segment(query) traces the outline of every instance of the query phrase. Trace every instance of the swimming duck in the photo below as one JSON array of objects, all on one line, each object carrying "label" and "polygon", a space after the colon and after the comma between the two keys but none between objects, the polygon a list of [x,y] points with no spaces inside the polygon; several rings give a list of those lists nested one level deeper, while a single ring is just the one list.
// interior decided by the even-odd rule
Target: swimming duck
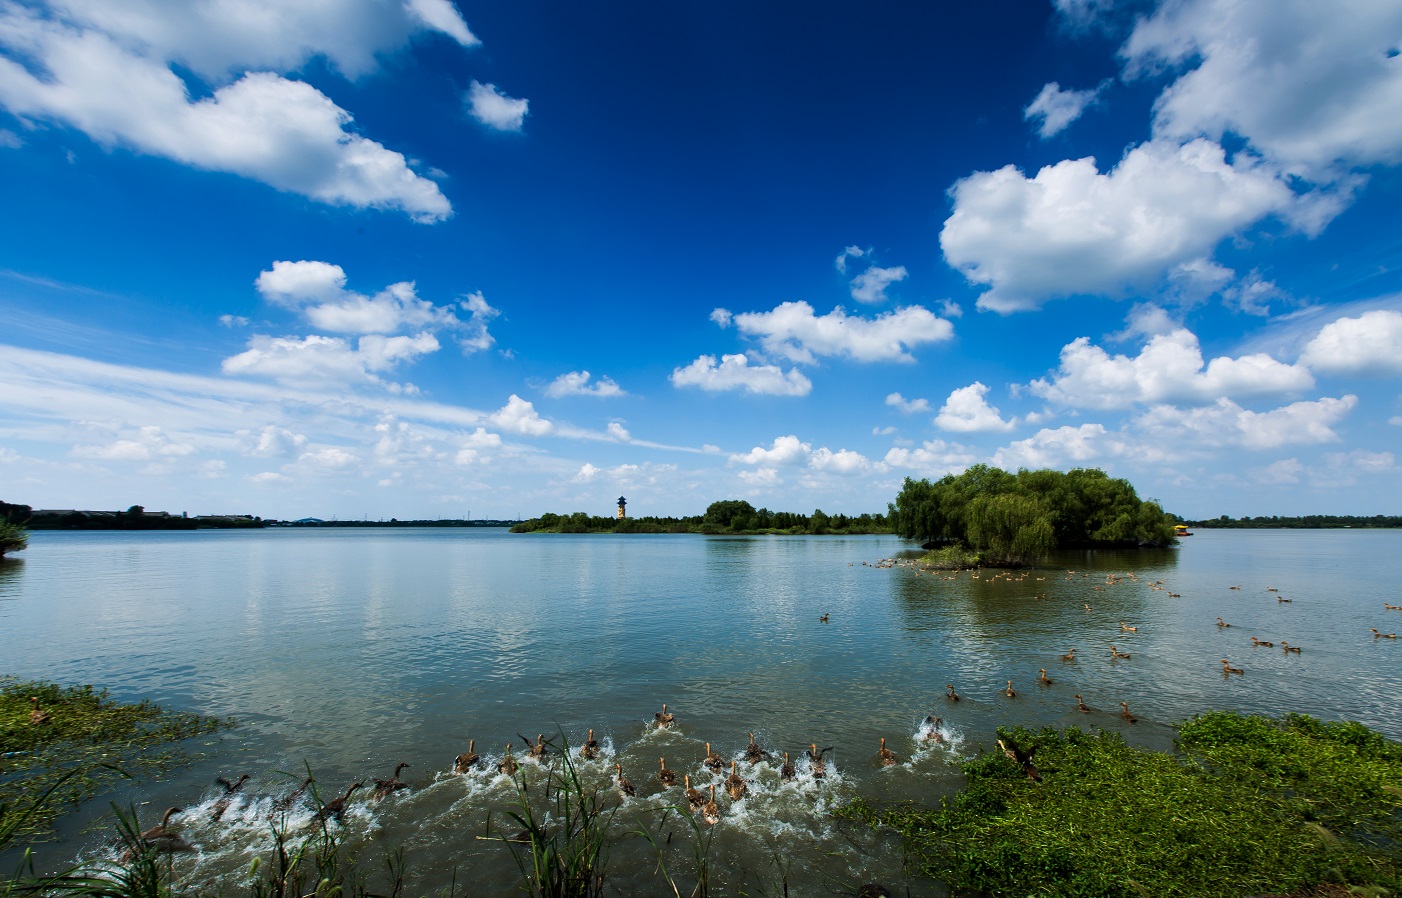
[{"label": "swimming duck", "polygon": [[616,773],[616,781],[619,788],[625,796],[636,796],[635,786],[622,774],[621,764],[615,763]]},{"label": "swimming duck", "polygon": [[1065,654],[1061,656],[1061,660],[1065,661],[1072,662],[1076,660],[1074,656],[1076,649],[1073,647]]},{"label": "swimming duck", "polygon": [[665,758],[659,758],[660,766],[658,777],[660,783],[665,787],[670,787],[676,785],[676,777],[673,771],[672,771],[665,766]]},{"label": "swimming duck", "polygon": [[752,764],[761,762],[768,759],[769,755],[754,739],[754,735],[751,731],[749,734],[749,742],[746,748],[745,753],[746,760]]},{"label": "swimming duck", "polygon": [[1227,628],[1231,626],[1228,622],[1227,624],[1220,616],[1217,619],[1217,626],[1220,628]]},{"label": "swimming duck", "polygon": [[148,843],[174,834],[168,830],[170,820],[175,814],[183,813],[183,809],[178,807],[170,807],[165,812],[160,823],[140,833],[140,839]]},{"label": "swimming duck", "polygon": [[[168,829],[170,818],[177,813],[182,813],[182,808],[168,808],[163,817],[161,823],[140,833],[141,844],[159,853],[191,852],[195,850],[194,846],[177,833]],[[123,860],[129,862],[132,858],[132,852],[129,848],[123,855]]]},{"label": "swimming duck", "polygon": [[1044,686],[1049,686],[1053,684],[1053,680],[1047,676],[1045,669],[1040,669],[1039,683]]},{"label": "swimming duck", "polygon": [[385,798],[395,791],[408,788],[408,785],[399,779],[399,775],[402,769],[411,765],[406,762],[400,762],[395,768],[391,778],[387,780],[376,779],[374,788],[372,792],[372,798],[377,801]]},{"label": "swimming duck", "polygon": [[747,790],[747,785],[744,779],[738,775],[736,762],[732,760],[731,767],[731,773],[727,779],[725,784],[726,792],[732,799],[737,801],[743,798]]},{"label": "swimming duck", "polygon": [[790,759],[789,753],[784,753],[784,761],[780,771],[782,781],[790,782],[796,780],[796,770]]},{"label": "swimming duck", "polygon": [[499,773],[503,773],[509,776],[515,776],[519,766],[512,754],[511,747],[511,743],[506,744],[506,751],[504,756],[497,766]]},{"label": "swimming duck", "polygon": [[703,762],[705,766],[715,772],[721,771],[724,766],[724,762],[722,758],[712,750],[710,742],[705,743],[706,751],[706,756]]},{"label": "swimming duck", "polygon": [[1223,667],[1223,675],[1232,674],[1244,675],[1244,670],[1242,669],[1230,667],[1228,659],[1222,659],[1221,663]]},{"label": "swimming duck", "polygon": [[468,751],[460,754],[455,758],[454,769],[455,773],[464,774],[477,767],[480,757],[474,750],[475,740],[470,739]]},{"label": "swimming duck", "polygon": [[1132,724],[1136,723],[1138,719],[1135,715],[1130,712],[1127,706],[1127,702],[1122,701],[1121,704],[1122,708],[1121,717],[1129,723]]},{"label": "swimming duck", "polygon": [[1229,589],[1234,590],[1239,590],[1241,589],[1241,585],[1233,585],[1235,586],[1230,586]]},{"label": "swimming duck", "polygon": [[952,684],[947,684],[947,696],[950,701],[959,701],[960,697],[955,690]]},{"label": "swimming duck", "polygon": [[1288,642],[1283,641],[1282,644],[1283,651],[1286,653],[1301,653],[1301,648],[1297,646],[1290,646]]},{"label": "swimming duck", "polygon": [[298,800],[313,781],[313,777],[307,776],[302,782],[297,789],[275,801],[267,819],[272,819],[274,815],[286,813],[291,808],[292,804]]},{"label": "swimming duck", "polygon": [[1281,597],[1278,597],[1277,600],[1278,603],[1292,603],[1293,600]]},{"label": "swimming duck", "polygon": [[1264,646],[1267,647],[1274,647],[1274,643],[1260,640],[1253,636],[1250,637],[1254,647]]},{"label": "swimming duck", "polygon": [[878,754],[878,756],[883,766],[891,766],[898,763],[898,759],[895,753],[887,747],[886,740],[883,736],[880,741],[881,745]]},{"label": "swimming duck", "polygon": [[1381,633],[1375,628],[1370,628],[1371,631],[1375,639],[1379,638],[1396,639],[1397,637],[1395,633],[1387,634]]},{"label": "swimming duck", "polygon": [[1004,693],[1008,698],[1014,698],[1018,695],[1011,685],[1011,680],[1008,680]]},{"label": "swimming duck", "polygon": [[720,822],[720,815],[718,807],[715,800],[715,784],[710,784],[710,795],[702,807],[701,814],[704,821],[709,825],[714,825]]},{"label": "swimming duck", "polygon": [[826,747],[820,751],[814,742],[806,753],[810,760],[811,771],[814,779],[821,779],[825,777],[826,771],[826,763],[822,756],[832,747]]},{"label": "swimming duck", "polygon": [[346,804],[352,793],[363,786],[364,782],[355,782],[349,786],[344,794],[325,804],[317,813],[315,817],[316,821],[324,821],[329,818],[333,818],[339,822],[343,821]]},{"label": "swimming duck", "polygon": [[36,696],[30,696],[31,707],[29,717],[31,725],[38,726],[44,725],[49,723],[51,718],[48,712],[43,711],[40,707],[40,699]]},{"label": "swimming duck", "polygon": [[667,711],[667,705],[664,703],[660,712],[655,712],[654,717],[655,726],[659,728],[665,728],[673,726],[675,715]]},{"label": "swimming duck", "polygon": [[1078,694],[1074,697],[1077,699],[1077,710],[1083,713],[1090,713],[1093,709],[1084,703],[1080,694]]},{"label": "swimming duck", "polygon": [[932,715],[928,715],[924,721],[926,728],[924,740],[939,743],[943,743],[945,739],[940,729],[942,722],[942,718]]},{"label": "swimming duck", "polygon": [[1137,626],[1132,627],[1127,625],[1125,622],[1121,621],[1121,630],[1127,632],[1137,632]]},{"label": "swimming duck", "polygon": [[702,793],[691,785],[689,775],[684,775],[685,791],[685,795],[690,806],[693,811],[699,811],[704,804],[705,798]]},{"label": "swimming duck", "polygon": [[1127,659],[1131,657],[1130,653],[1120,653],[1115,645],[1112,645],[1112,660],[1119,659]]},{"label": "swimming duck", "polygon": [[1385,610],[1402,610],[1402,605],[1393,605],[1385,602],[1384,604]]},{"label": "swimming duck", "polygon": [[1091,612],[1092,610],[1091,606],[1087,603],[1083,605],[1086,612]]},{"label": "swimming duck", "polygon": [[528,747],[529,756],[536,761],[541,761],[548,755],[549,751],[543,739],[543,734],[539,734],[536,743],[532,744],[522,736]]},{"label": "swimming duck", "polygon": [[581,756],[583,759],[590,760],[598,758],[600,753],[600,747],[599,743],[594,737],[594,729],[589,729],[587,738],[581,749]]},{"label": "swimming duck", "polygon": [[216,783],[224,787],[226,793],[211,807],[211,819],[218,822],[227,810],[232,800],[232,796],[239,791],[250,775],[245,773],[232,783],[223,777],[216,778]]}]

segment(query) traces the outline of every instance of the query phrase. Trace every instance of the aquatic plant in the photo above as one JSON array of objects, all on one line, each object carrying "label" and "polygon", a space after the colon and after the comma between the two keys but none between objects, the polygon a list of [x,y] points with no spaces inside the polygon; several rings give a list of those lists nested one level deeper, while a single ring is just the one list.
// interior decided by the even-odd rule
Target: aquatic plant
[{"label": "aquatic plant", "polygon": [[1327,724],[1294,715],[1283,722],[1216,711],[1185,723],[1180,733],[1180,755],[1131,748],[1118,734],[1046,729],[1036,733],[1020,728],[998,732],[1024,748],[1035,745],[1043,783],[1033,783],[1003,751],[990,750],[962,763],[967,787],[934,809],[903,806],[878,809],[857,801],[842,813],[894,828],[906,838],[909,863],[919,872],[945,882],[955,894],[1053,894],[1071,896],[1214,898],[1306,889],[1330,882],[1395,890],[1402,886],[1402,856],[1398,830],[1402,799],[1402,747],[1356,724]]}]

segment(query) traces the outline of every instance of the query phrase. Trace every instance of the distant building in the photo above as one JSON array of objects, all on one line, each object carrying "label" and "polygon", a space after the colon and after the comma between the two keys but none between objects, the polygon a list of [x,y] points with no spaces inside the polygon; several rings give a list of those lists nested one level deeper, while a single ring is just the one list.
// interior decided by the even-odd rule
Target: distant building
[{"label": "distant building", "polygon": [[626,516],[626,500],[624,497],[620,496],[618,500],[617,515],[617,519],[624,519]]}]

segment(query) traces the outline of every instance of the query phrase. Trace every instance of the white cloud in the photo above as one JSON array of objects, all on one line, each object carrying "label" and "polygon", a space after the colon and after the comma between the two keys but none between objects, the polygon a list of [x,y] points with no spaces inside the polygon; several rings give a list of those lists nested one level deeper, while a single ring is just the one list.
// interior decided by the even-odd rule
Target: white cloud
[{"label": "white cloud", "polygon": [[1205,365],[1196,335],[1182,328],[1153,336],[1137,356],[1111,355],[1082,336],[1061,349],[1061,363],[1051,380],[1037,379],[1027,386],[1033,394],[1059,404],[1075,407],[1109,409],[1127,407],[1136,403],[1186,402],[1203,403],[1227,396],[1256,397],[1296,393],[1314,386],[1314,379],[1305,367],[1281,363],[1265,353],[1213,359]]},{"label": "white cloud", "polygon": [[1045,84],[1037,96],[1024,110],[1024,119],[1030,121],[1039,120],[1038,133],[1041,138],[1046,139],[1058,134],[1081,116],[1084,111],[1096,101],[1104,86],[1083,90],[1063,90],[1057,81]]},{"label": "white cloud", "polygon": [[236,327],[245,327],[250,323],[248,318],[243,316],[237,316],[230,314],[219,315],[218,321],[222,326],[231,328]]},{"label": "white cloud", "polygon": [[886,397],[885,404],[895,408],[906,414],[925,413],[931,410],[930,402],[923,398],[906,400],[900,392],[893,392]]},{"label": "white cloud", "polygon": [[1265,279],[1257,272],[1253,271],[1242,280],[1222,291],[1224,303],[1235,311],[1260,317],[1267,317],[1271,314],[1270,302],[1277,300],[1288,300],[1289,296],[1273,282]]},{"label": "white cloud", "polygon": [[807,459],[811,450],[811,445],[800,441],[794,434],[775,438],[770,449],[756,446],[749,453],[730,455],[730,463],[770,466],[803,464]]},{"label": "white cloud", "polygon": [[584,370],[560,375],[548,385],[545,392],[548,397],[555,398],[577,395],[599,397],[612,397],[625,395],[624,391],[610,378],[606,376],[600,378],[597,382],[590,384],[591,373]]},{"label": "white cloud", "polygon": [[[280,55],[285,37],[268,50],[240,44],[239,28],[220,35],[206,19],[233,13],[235,4],[107,4],[92,0],[67,0],[68,20],[43,17],[15,3],[0,8],[0,45],[37,66],[33,72],[11,58],[0,57],[0,103],[19,118],[58,121],[73,126],[104,146],[122,146],[207,170],[232,173],[328,204],[401,210],[420,222],[438,222],[451,215],[451,206],[434,182],[412,172],[404,156],[350,129],[351,115],[314,87],[267,71],[249,71],[193,103],[187,86],[169,65],[172,61],[198,68],[224,57],[236,69],[256,68],[255,60],[284,55],[302,60],[309,55],[305,44]],[[237,60],[218,51],[220,46],[241,51]],[[268,24],[278,16],[270,10],[269,15],[248,17]],[[197,45],[199,53],[187,53],[178,47]],[[181,14],[185,7],[202,12]],[[339,20],[327,33],[341,29]],[[320,14],[332,19],[329,7]]]},{"label": "white cloud", "polygon": [[823,447],[812,452],[809,461],[810,468],[821,471],[843,475],[847,475],[865,472],[871,468],[871,461],[861,454],[851,450],[841,449],[835,452]]},{"label": "white cloud", "polygon": [[607,426],[606,431],[610,437],[621,442],[629,442],[632,438],[630,433],[623,425],[618,422],[610,422]]},{"label": "white cloud", "polygon": [[1108,433],[1103,424],[1089,423],[1081,425],[1040,430],[1030,438],[1014,442],[994,452],[992,463],[996,466],[1011,470],[1024,467],[1035,469],[1064,467],[1068,465],[1080,465],[1098,458],[1123,454],[1124,446],[1122,439]]},{"label": "white cloud", "polygon": [[260,485],[268,485],[289,483],[292,479],[281,473],[268,471],[255,474],[248,477],[251,482]]},{"label": "white cloud", "polygon": [[859,302],[866,304],[879,304],[887,301],[886,289],[892,284],[905,280],[909,275],[905,266],[886,268],[871,266],[851,281],[850,296]]},{"label": "white cloud", "polygon": [[1235,278],[1235,271],[1207,258],[1196,258],[1181,263],[1173,267],[1167,274],[1167,293],[1178,306],[1191,307],[1224,290]]},{"label": "white cloud", "polygon": [[884,464],[892,468],[909,469],[923,476],[942,476],[947,473],[958,472],[978,460],[978,456],[969,448],[956,443],[951,443],[941,440],[930,440],[916,448],[894,447],[887,452],[883,460]]},{"label": "white cloud", "polygon": [[770,312],[754,312],[723,316],[743,334],[759,338],[765,350],[802,363],[813,363],[818,356],[844,356],[859,361],[914,361],[908,350],[924,344],[949,340],[953,335],[953,326],[924,308],[917,306],[899,308],[872,318],[849,317],[840,306],[824,316],[816,316],[813,307],[806,302],[784,302]]},{"label": "white cloud", "polygon": [[455,442],[459,447],[454,456],[454,462],[458,465],[466,465],[476,463],[484,463],[489,461],[489,457],[482,454],[487,451],[500,449],[503,443],[500,435],[489,432],[478,426],[473,433],[460,435]]},{"label": "white cloud", "polygon": [[1100,174],[1093,158],[1066,160],[1043,168],[1030,180],[1011,164],[993,172],[979,172],[958,181],[950,190],[955,207],[939,237],[947,261],[973,283],[991,288],[978,299],[978,307],[1005,313],[1033,309],[1049,298],[1080,294],[1117,295],[1131,288],[1148,286],[1177,265],[1209,256],[1219,242],[1270,215],[1279,215],[1312,233],[1328,222],[1320,198],[1297,198],[1278,170],[1243,152],[1228,163],[1222,147],[1204,139],[1182,145],[1158,141],[1137,145],[1108,173]]},{"label": "white cloud", "polygon": [[585,463],[579,470],[573,479],[577,482],[588,482],[594,479],[600,473],[601,469],[589,463]]},{"label": "white cloud", "polygon": [[304,261],[275,261],[271,269],[261,272],[254,284],[265,300],[300,313],[316,328],[337,333],[360,334],[390,334],[402,330],[456,325],[461,323],[449,309],[439,307],[417,296],[413,282],[394,283],[372,297],[345,290],[346,275],[341,266],[324,262]]},{"label": "white cloud", "polygon": [[23,142],[19,135],[12,131],[7,129],[0,129],[0,148],[17,149],[23,146]]},{"label": "white cloud", "polygon": [[987,386],[977,381],[971,385],[953,390],[934,420],[935,425],[943,430],[957,432],[1005,432],[1013,429],[1015,422],[1002,420],[999,410],[991,406],[986,402]]},{"label": "white cloud", "polygon": [[1250,449],[1268,449],[1286,445],[1335,442],[1341,439],[1333,429],[1358,403],[1357,396],[1347,395],[1340,397],[1298,402],[1265,412],[1254,412],[1224,398],[1209,406],[1190,409],[1182,409],[1166,405],[1156,406],[1134,420],[1134,427],[1155,439],[1188,442],[1201,447],[1240,447]]},{"label": "white cloud", "polygon": [[1251,472],[1252,479],[1267,485],[1286,485],[1299,483],[1305,466],[1297,459],[1290,458],[1277,461],[1261,469]]},{"label": "white cloud", "polygon": [[838,271],[845,274],[847,270],[847,262],[849,258],[861,258],[870,254],[872,249],[863,249],[854,245],[845,248],[835,259],[835,266]]},{"label": "white cloud", "polygon": [[723,355],[718,365],[715,355],[703,355],[684,368],[676,368],[669,377],[675,387],[695,386],[708,391],[743,389],[749,393],[792,396],[807,396],[812,390],[812,382],[795,368],[787,372],[774,365],[751,365],[743,354]]},{"label": "white cloud", "polygon": [[250,338],[247,350],[224,360],[222,370],[227,374],[265,376],[292,383],[371,382],[399,389],[408,389],[385,383],[376,375],[441,348],[433,334],[423,333],[413,336],[393,336],[369,335],[361,337],[355,347],[345,338],[314,335],[303,338],[256,335]]},{"label": "white cloud", "polygon": [[1075,31],[1092,30],[1102,25],[1105,18],[1115,8],[1115,0],[1052,0],[1054,8],[1063,18],[1064,23]]},{"label": "white cloud", "polygon": [[963,316],[963,308],[956,302],[950,299],[944,299],[940,305],[940,314],[947,318],[959,318]]},{"label": "white cloud", "polygon": [[741,471],[737,473],[738,478],[749,486],[757,488],[769,487],[779,485],[782,481],[779,476],[776,468],[760,468],[758,469]]},{"label": "white cloud", "polygon": [[406,0],[403,7],[417,20],[430,29],[441,32],[451,37],[464,47],[469,47],[480,44],[480,40],[473,35],[457,9],[450,0]]},{"label": "white cloud", "polygon": [[528,436],[542,436],[550,433],[553,429],[553,424],[539,415],[534,408],[532,403],[512,393],[505,407],[487,417],[489,423],[504,430]]},{"label": "white cloud", "polygon": [[479,122],[496,130],[518,132],[522,130],[525,117],[528,113],[528,100],[508,97],[493,84],[483,84],[473,79],[470,85],[466,99],[469,114]]},{"label": "white cloud", "polygon": [[1355,317],[1340,318],[1323,326],[1315,337],[1307,343],[1300,357],[1300,362],[1315,370],[1332,374],[1402,374],[1402,312],[1391,310],[1372,310]]},{"label": "white cloud", "polygon": [[81,445],[73,447],[71,454],[76,457],[110,461],[144,461],[161,458],[175,458],[196,454],[197,448],[188,442],[172,440],[159,425],[147,425],[134,429],[126,428],[127,436],[102,445]]},{"label": "white cloud", "polygon": [[245,439],[244,450],[246,454],[255,457],[291,457],[300,453],[306,446],[309,440],[306,436],[276,425],[267,425],[255,433],[247,431],[240,433]]},{"label": "white cloud", "polygon": [[1162,93],[1155,104],[1154,133],[1176,139],[1233,134],[1246,138],[1256,150],[1297,173],[1317,181],[1338,175],[1338,167],[1402,163],[1402,65],[1396,55],[1402,28],[1402,7],[1395,3],[1352,0],[1321,4],[1312,0],[1274,0],[1268,3],[1244,3],[1233,0],[1187,0],[1162,4],[1153,15],[1141,19],[1121,51],[1129,76],[1166,67],[1192,66]]},{"label": "white cloud", "polygon": [[313,467],[327,469],[339,469],[348,467],[357,463],[359,459],[355,454],[339,447],[327,447],[303,453],[298,460]]},{"label": "white cloud", "polygon": [[[500,311],[490,306],[481,292],[477,291],[467,296],[461,301],[460,306],[469,313],[468,321],[461,324],[464,333],[457,340],[464,354],[487,349],[495,344],[495,339],[488,331],[488,324],[500,315]],[[502,354],[509,358],[510,350],[505,350]]]}]

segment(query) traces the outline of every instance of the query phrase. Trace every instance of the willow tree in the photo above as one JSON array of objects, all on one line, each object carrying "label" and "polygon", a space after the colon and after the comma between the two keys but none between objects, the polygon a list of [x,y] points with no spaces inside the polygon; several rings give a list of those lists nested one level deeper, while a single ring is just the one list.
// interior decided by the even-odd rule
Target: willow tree
[{"label": "willow tree", "polygon": [[1030,565],[1048,556],[1057,545],[1051,516],[1043,504],[1031,496],[1008,494],[978,497],[970,504],[968,513],[967,542],[973,550],[996,564]]},{"label": "willow tree", "polygon": [[21,551],[27,547],[28,532],[23,526],[0,520],[0,558],[2,558],[9,552]]}]

